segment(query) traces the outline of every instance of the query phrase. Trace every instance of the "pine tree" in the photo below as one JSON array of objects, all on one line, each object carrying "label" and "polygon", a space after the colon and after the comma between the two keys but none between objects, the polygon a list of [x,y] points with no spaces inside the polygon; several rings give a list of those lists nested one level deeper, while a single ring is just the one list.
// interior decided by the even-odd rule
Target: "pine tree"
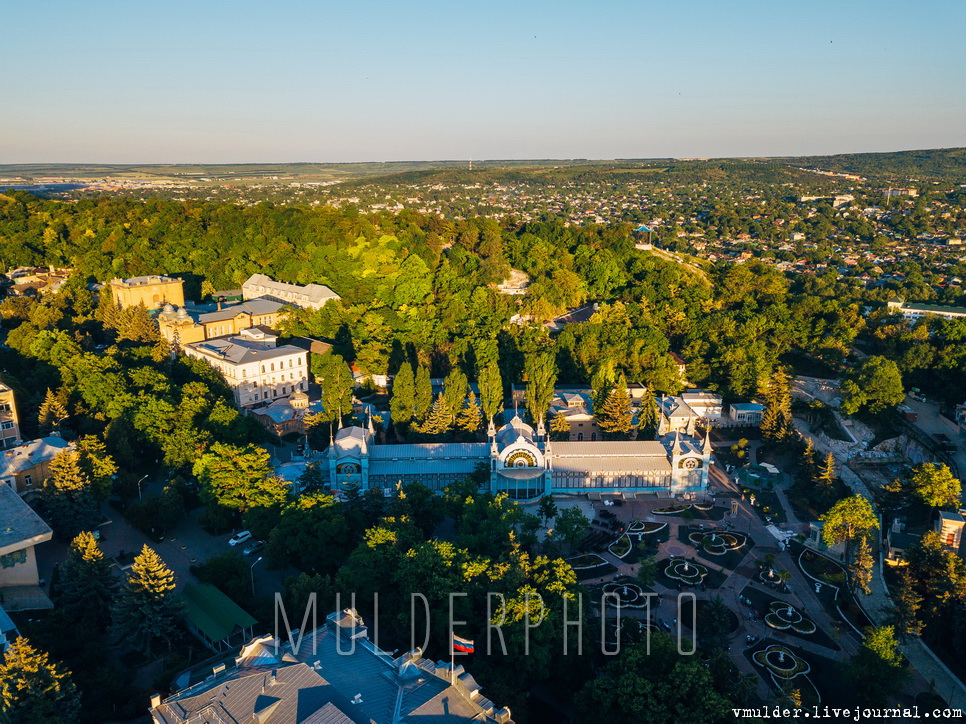
[{"label": "pine tree", "polygon": [[613,361],[606,360],[597,366],[591,378],[591,390],[592,402],[595,409],[603,405],[606,401],[615,384],[616,378]]},{"label": "pine tree", "polygon": [[482,426],[482,412],[476,396],[474,392],[470,391],[465,405],[458,415],[456,423],[459,428],[468,432],[477,432]]},{"label": "pine tree", "polygon": [[119,322],[118,326],[119,340],[130,340],[135,342],[154,343],[158,341],[160,334],[157,322],[151,317],[142,303],[136,306],[125,308],[119,312]]},{"label": "pine tree", "polygon": [[595,418],[602,431],[610,436],[619,437],[627,437],[633,426],[633,410],[624,375],[620,374],[616,385],[605,398],[604,404],[595,410]]},{"label": "pine tree", "polygon": [[501,410],[503,406],[504,396],[502,379],[498,364],[494,361],[483,366],[479,373],[479,383],[482,407],[487,420],[492,420]]},{"label": "pine tree", "polygon": [[81,453],[77,450],[67,449],[57,454],[50,463],[50,476],[45,482],[42,491],[42,503],[52,528],[62,539],[73,539],[80,531],[91,529],[97,521],[99,513],[94,497],[90,480],[81,467]]},{"label": "pine tree", "polygon": [[886,622],[894,628],[897,635],[903,641],[921,635],[924,625],[918,618],[918,613],[921,607],[923,599],[915,589],[914,580],[907,570],[902,570],[897,591],[892,600],[892,604],[884,609],[886,616]]},{"label": "pine tree", "polygon": [[444,393],[447,406],[455,422],[455,417],[464,406],[469,388],[468,381],[466,376],[459,367],[454,365],[449,375],[446,377],[444,385]]},{"label": "pine tree", "polygon": [[790,439],[794,431],[791,409],[791,400],[788,377],[782,368],[778,368],[771,376],[765,395],[765,409],[762,417],[761,426],[762,437],[765,441],[773,443],[783,443]]},{"label": "pine tree", "polygon": [[85,435],[77,440],[77,448],[80,453],[80,463],[81,469],[87,476],[91,483],[92,494],[96,500],[103,501],[109,497],[113,486],[115,476],[119,469],[114,459],[107,451],[106,445],[98,438],[92,435]]},{"label": "pine tree", "polygon": [[439,435],[445,432],[450,428],[452,417],[444,394],[439,393],[434,401],[430,412],[420,429],[421,432],[431,435]]},{"label": "pine tree", "polygon": [[408,362],[403,362],[393,380],[392,389],[392,395],[390,401],[390,411],[393,423],[399,428],[408,424],[413,418],[415,403],[415,382],[412,367]]},{"label": "pine tree", "polygon": [[59,430],[60,423],[69,416],[66,407],[57,395],[54,394],[52,390],[48,388],[44,399],[38,411],[38,422],[42,436],[48,435],[55,429]]},{"label": "pine tree", "polygon": [[146,655],[150,655],[157,645],[165,643],[169,648],[178,631],[178,624],[183,608],[182,602],[174,596],[175,576],[154,550],[145,545],[140,554],[136,557],[129,577],[122,585],[120,594],[112,611],[114,633],[118,638]]},{"label": "pine tree", "polygon": [[638,418],[637,426],[639,430],[643,431],[648,438],[653,438],[658,428],[658,413],[657,404],[653,394],[650,388],[646,388],[640,401],[637,414]]},{"label": "pine tree", "polygon": [[101,629],[106,626],[110,619],[110,610],[117,587],[117,582],[111,571],[111,566],[104,556],[92,534],[85,531],[77,535],[71,543],[65,563],[61,567],[60,579],[58,587],[58,606],[71,616],[89,623],[97,629]]},{"label": "pine tree", "polygon": [[862,536],[852,555],[849,567],[851,586],[853,594],[860,590],[867,595],[871,592],[870,584],[872,579],[874,563],[867,536]]},{"label": "pine tree", "polygon": [[835,459],[833,453],[829,452],[824,463],[819,470],[815,482],[821,495],[826,499],[830,499],[834,496],[836,479]]},{"label": "pine tree", "polygon": [[553,440],[560,441],[568,440],[570,433],[570,423],[563,411],[558,410],[555,414],[550,423],[550,430]]},{"label": "pine tree", "polygon": [[428,367],[420,365],[416,373],[414,403],[414,419],[421,424],[426,418],[433,403],[432,386]]},{"label": "pine tree", "polygon": [[817,467],[816,454],[813,442],[810,437],[805,437],[805,446],[796,476],[796,482],[801,486],[809,486],[813,484],[817,475]]},{"label": "pine tree", "polygon": [[49,661],[49,655],[33,647],[26,638],[20,637],[11,643],[0,663],[0,722],[15,724],[64,724],[78,721],[80,710],[80,699],[69,673],[60,666]]}]

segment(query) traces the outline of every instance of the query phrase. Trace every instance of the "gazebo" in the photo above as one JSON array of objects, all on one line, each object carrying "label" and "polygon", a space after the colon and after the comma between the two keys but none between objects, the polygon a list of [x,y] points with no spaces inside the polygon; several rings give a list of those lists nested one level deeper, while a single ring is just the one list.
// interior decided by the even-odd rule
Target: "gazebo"
[{"label": "gazebo", "polygon": [[221,652],[239,646],[253,638],[253,626],[257,621],[212,584],[186,584],[182,594],[185,604],[185,621],[187,628],[207,646],[214,651]]}]

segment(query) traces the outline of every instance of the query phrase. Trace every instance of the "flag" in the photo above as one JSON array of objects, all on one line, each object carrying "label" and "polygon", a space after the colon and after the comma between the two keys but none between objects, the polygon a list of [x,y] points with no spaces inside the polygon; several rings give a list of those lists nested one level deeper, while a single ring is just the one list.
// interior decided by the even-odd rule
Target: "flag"
[{"label": "flag", "polygon": [[465,653],[474,653],[474,641],[462,638],[453,634],[453,650]]}]

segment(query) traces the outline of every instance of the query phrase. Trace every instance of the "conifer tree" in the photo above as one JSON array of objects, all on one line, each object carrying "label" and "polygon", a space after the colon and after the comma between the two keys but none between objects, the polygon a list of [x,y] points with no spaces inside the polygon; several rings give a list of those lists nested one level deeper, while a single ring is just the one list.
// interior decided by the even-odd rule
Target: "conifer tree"
[{"label": "conifer tree", "polygon": [[454,418],[463,409],[469,388],[467,377],[459,367],[455,365],[445,380],[444,387],[444,393],[447,406],[451,414]]},{"label": "conifer tree", "polygon": [[11,643],[0,663],[0,722],[15,724],[65,724],[78,721],[80,710],[80,699],[69,673],[59,665],[51,662],[47,653],[39,651],[24,637],[19,637]]},{"label": "conifer tree", "polygon": [[849,565],[850,582],[853,594],[860,590],[865,594],[871,593],[870,585],[872,578],[874,563],[867,536],[862,536],[858,545],[853,552]]},{"label": "conifer tree", "polygon": [[122,585],[120,594],[112,610],[113,630],[118,639],[127,643],[146,655],[150,655],[160,643],[169,646],[178,633],[178,624],[183,608],[182,602],[174,596],[175,576],[154,550],[145,545],[135,560],[129,576]]},{"label": "conifer tree", "polygon": [[109,497],[113,487],[114,477],[119,469],[114,459],[107,451],[106,445],[98,438],[92,435],[85,435],[77,440],[77,448],[80,453],[80,465],[82,470],[91,482],[92,493],[96,500],[103,501]]},{"label": "conifer tree", "polygon": [[617,437],[627,437],[633,426],[633,410],[624,375],[620,374],[616,386],[607,394],[603,405],[595,410],[595,418],[602,431],[610,436]]},{"label": "conifer tree", "polygon": [[638,411],[638,429],[644,432],[648,438],[653,438],[658,428],[658,413],[657,404],[653,394],[650,388],[646,388],[639,404]]},{"label": "conifer tree", "polygon": [[42,491],[43,508],[54,531],[63,539],[73,539],[80,531],[91,529],[97,521],[98,511],[92,490],[91,481],[81,467],[81,454],[79,450],[66,449],[56,455],[50,463],[50,476],[45,482]]},{"label": "conifer tree", "polygon": [[479,430],[482,426],[482,412],[476,396],[474,392],[470,391],[465,405],[459,414],[456,422],[458,427],[463,430],[471,433]]},{"label": "conifer tree", "polygon": [[811,437],[805,437],[805,444],[796,478],[798,484],[804,486],[809,486],[814,483],[817,475],[817,467],[816,452]]},{"label": "conifer tree", "polygon": [[918,618],[918,613],[921,607],[923,599],[915,589],[913,578],[907,570],[902,570],[897,591],[893,597],[891,605],[885,608],[886,618],[886,623],[894,627],[897,636],[903,641],[921,635],[924,625]]},{"label": "conifer tree", "polygon": [[414,412],[414,418],[418,423],[422,423],[426,418],[433,403],[432,387],[429,368],[420,364],[417,371],[415,381]]},{"label": "conifer tree", "polygon": [[110,619],[110,610],[117,587],[117,582],[97,542],[90,532],[84,531],[76,536],[70,546],[66,560],[62,566],[58,588],[58,606],[71,616],[79,620],[83,620],[100,629],[106,626]]},{"label": "conifer tree", "polygon": [[592,402],[595,409],[603,405],[606,401],[615,384],[616,378],[613,361],[608,359],[600,363],[595,370],[591,378],[591,390]]},{"label": "conifer tree", "polygon": [[397,426],[397,430],[408,424],[413,418],[415,403],[415,381],[412,366],[407,362],[403,362],[393,380],[392,389],[392,395],[390,401],[390,411],[393,423]]},{"label": "conifer tree", "polygon": [[835,459],[833,453],[829,452],[824,462],[819,469],[815,481],[821,495],[829,500],[834,494],[836,478]]},{"label": "conifer tree", "polygon": [[38,411],[38,423],[42,437],[48,435],[55,429],[59,431],[59,427],[62,421],[68,417],[68,413],[66,407],[59,397],[49,387]]},{"label": "conifer tree", "polygon": [[444,393],[439,393],[434,401],[430,412],[420,429],[420,432],[432,435],[438,435],[444,433],[450,428],[452,417]]},{"label": "conifer tree", "polygon": [[558,410],[550,422],[550,430],[553,441],[563,441],[569,439],[570,429],[570,423],[563,411]]},{"label": "conifer tree", "polygon": [[535,424],[544,418],[552,400],[557,374],[556,356],[551,348],[541,352],[533,353],[526,357],[524,366],[527,381],[526,394],[526,405],[531,419]]},{"label": "conifer tree", "polygon": [[502,379],[498,364],[492,361],[483,366],[479,373],[479,383],[482,407],[487,420],[492,420],[501,410],[503,406],[504,395]]},{"label": "conifer tree", "polygon": [[119,334],[119,340],[130,340],[135,342],[154,343],[158,341],[160,334],[157,322],[150,316],[143,304],[124,309],[119,312],[117,330]]},{"label": "conifer tree", "polygon": [[788,377],[782,368],[778,368],[771,376],[765,396],[765,409],[762,416],[761,427],[762,437],[765,441],[773,443],[783,443],[790,439],[794,431],[791,409],[791,400]]}]

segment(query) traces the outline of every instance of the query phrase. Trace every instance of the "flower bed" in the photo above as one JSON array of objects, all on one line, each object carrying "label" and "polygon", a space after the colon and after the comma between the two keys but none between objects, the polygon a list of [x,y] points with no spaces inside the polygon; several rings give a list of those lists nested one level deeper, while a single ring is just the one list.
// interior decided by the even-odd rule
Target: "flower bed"
[{"label": "flower bed", "polygon": [[793,653],[790,649],[773,643],[765,649],[757,652],[753,655],[753,659],[756,664],[767,669],[775,676],[781,679],[789,680],[801,675],[805,675],[811,670],[808,663]]},{"label": "flower bed", "polygon": [[781,630],[792,629],[800,634],[810,635],[816,632],[816,625],[795,608],[780,601],[774,601],[769,605],[770,611],[764,618],[766,624],[774,629]]},{"label": "flower bed", "polygon": [[[641,587],[637,584],[626,582],[612,582],[604,585],[601,590],[604,594],[608,594],[609,599],[615,596],[619,599],[621,608],[633,608],[642,609],[646,607],[647,603],[647,597]],[[608,600],[606,605],[610,606],[613,605],[612,601]]]},{"label": "flower bed", "polygon": [[689,503],[684,505],[673,505],[655,509],[650,512],[656,515],[678,515],[689,509],[691,506]]},{"label": "flower bed", "polygon": [[608,565],[606,561],[600,556],[595,554],[586,554],[570,559],[567,561],[575,571],[595,568],[601,566]]},{"label": "flower bed", "polygon": [[664,574],[669,578],[691,585],[697,585],[701,583],[708,574],[708,570],[705,566],[689,561],[681,559],[670,559],[667,566],[664,570]]},{"label": "flower bed", "polygon": [[621,559],[623,559],[632,551],[632,545],[628,535],[624,534],[608,547],[609,552]]},{"label": "flower bed", "polygon": [[805,549],[799,557],[799,564],[802,570],[809,576],[826,584],[838,587],[845,586],[845,571],[843,567],[827,558]]},{"label": "flower bed", "polygon": [[661,522],[643,521],[635,519],[635,520],[631,522],[628,528],[628,533],[643,535],[657,532],[667,527],[667,523]]},{"label": "flower bed", "polygon": [[709,532],[697,531],[689,534],[687,539],[693,544],[701,548],[710,555],[721,556],[731,550],[736,550],[744,546],[747,540],[746,536],[740,533],[722,532],[713,531]]}]

